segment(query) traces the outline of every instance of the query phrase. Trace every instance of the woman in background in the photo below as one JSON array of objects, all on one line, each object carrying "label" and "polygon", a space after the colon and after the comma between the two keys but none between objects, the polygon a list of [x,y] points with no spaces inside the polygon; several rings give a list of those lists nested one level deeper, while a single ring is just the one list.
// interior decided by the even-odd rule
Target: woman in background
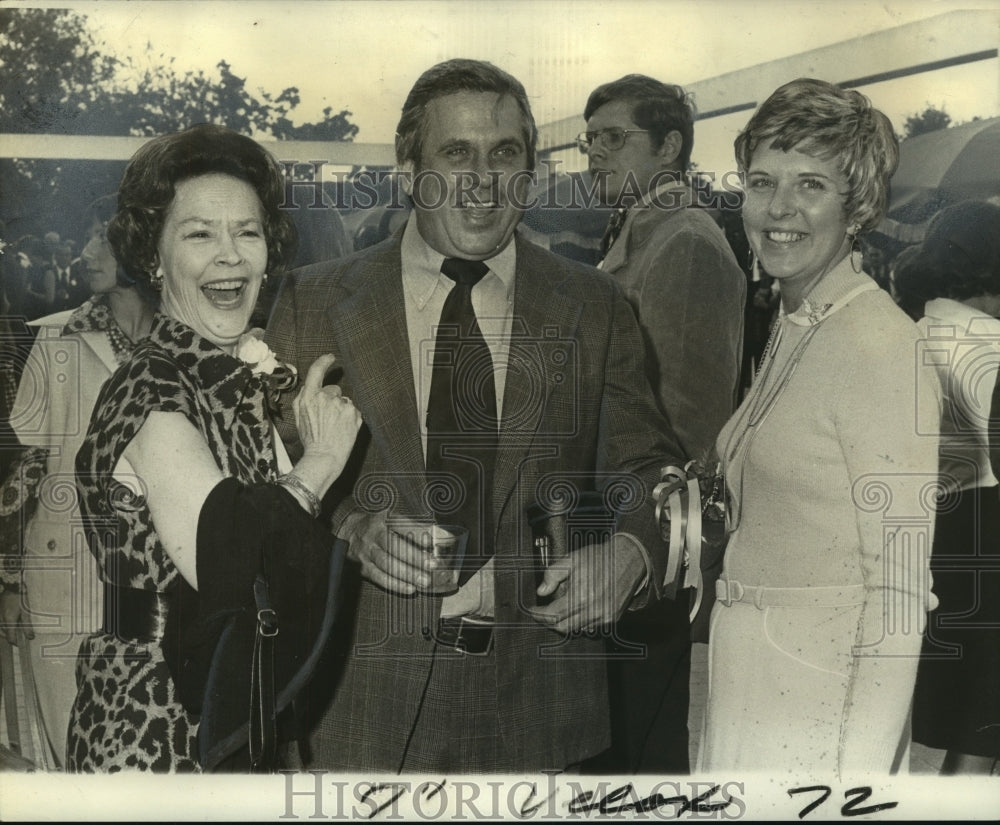
[{"label": "woman in background", "polygon": [[[758,110],[734,143],[747,194],[742,213],[747,236],[761,266],[780,283],[781,310],[752,389],[716,441],[726,479],[730,536],[710,628],[708,703],[699,759],[699,772],[727,770],[803,773],[822,776],[892,771],[903,745],[929,595],[926,560],[901,550],[888,506],[922,514],[922,492],[937,470],[937,389],[934,375],[921,376],[914,360],[919,330],[862,270],[857,236],[875,227],[886,210],[888,184],[899,155],[891,123],[863,95],[818,80],[802,79],[780,86]],[[929,435],[916,433],[914,414],[932,426]],[[930,533],[934,521],[927,515],[919,528]]]},{"label": "woman in background", "polygon": [[82,637],[100,627],[101,589],[90,555],[81,551],[80,516],[74,478],[74,460],[101,387],[149,331],[154,313],[152,293],[142,291],[118,266],[107,241],[107,226],[115,208],[115,196],[104,197],[91,204],[81,257],[92,296],[79,307],[39,319],[31,324],[39,329],[22,374],[10,421],[20,443],[28,448],[8,478],[7,486],[22,488],[20,501],[30,498],[34,513],[26,523],[12,524],[7,556],[24,555],[22,580],[8,581],[0,600],[0,618],[12,643],[19,625],[31,639],[30,649],[43,726],[57,766],[65,766],[68,719],[76,693],[75,672],[76,656]]},{"label": "woman in background", "polygon": [[971,200],[947,208],[933,219],[923,243],[909,265],[896,271],[896,289],[924,315],[918,322],[941,380],[944,402],[941,424],[940,465],[943,497],[939,508],[931,564],[939,606],[931,615],[917,676],[913,720],[913,741],[946,751],[941,774],[989,774],[1000,754],[1000,486],[990,462],[990,409],[1000,361],[1000,206]]}]

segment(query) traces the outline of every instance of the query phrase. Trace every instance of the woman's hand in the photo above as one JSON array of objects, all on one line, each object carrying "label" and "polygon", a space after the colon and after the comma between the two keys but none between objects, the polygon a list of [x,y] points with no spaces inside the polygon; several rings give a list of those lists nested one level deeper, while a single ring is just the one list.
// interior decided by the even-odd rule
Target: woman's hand
[{"label": "woman's hand", "polygon": [[34,635],[28,616],[22,612],[22,597],[20,592],[2,592],[0,596],[0,630],[8,641],[12,644],[17,644],[17,630],[21,627],[25,632],[26,638],[33,639]]},{"label": "woman's hand", "polygon": [[345,397],[338,386],[323,386],[322,381],[336,359],[331,353],[319,357],[310,367],[301,390],[292,404],[297,427],[305,451],[303,458],[296,467],[296,474],[304,477],[307,463],[310,477],[316,470],[316,462],[323,461],[329,477],[309,479],[318,483],[307,483],[319,496],[340,475],[350,455],[363,419],[351,400]]}]

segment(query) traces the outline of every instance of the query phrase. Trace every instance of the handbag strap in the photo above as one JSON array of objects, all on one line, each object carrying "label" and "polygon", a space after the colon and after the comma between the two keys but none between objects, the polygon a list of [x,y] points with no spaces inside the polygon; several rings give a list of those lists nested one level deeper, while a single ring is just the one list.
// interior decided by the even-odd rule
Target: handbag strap
[{"label": "handbag strap", "polygon": [[254,583],[254,593],[257,623],[252,662],[249,734],[250,768],[252,773],[269,773],[275,767],[277,738],[276,699],[274,684],[273,643],[279,631],[278,617],[271,604],[266,573],[262,559],[262,573],[257,576]]}]

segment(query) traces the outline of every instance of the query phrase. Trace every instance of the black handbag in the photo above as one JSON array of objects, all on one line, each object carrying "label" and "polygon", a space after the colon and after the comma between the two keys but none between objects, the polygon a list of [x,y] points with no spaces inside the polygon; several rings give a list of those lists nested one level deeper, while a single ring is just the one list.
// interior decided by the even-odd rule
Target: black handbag
[{"label": "black handbag", "polygon": [[244,488],[233,479],[225,479],[209,494],[199,522],[198,589],[196,606],[178,611],[193,618],[179,635],[175,680],[182,703],[189,712],[201,715],[198,736],[198,760],[205,772],[268,772],[276,769],[286,731],[282,724],[314,672],[334,626],[347,543],[334,537],[326,526],[305,516],[294,497],[272,484]]}]

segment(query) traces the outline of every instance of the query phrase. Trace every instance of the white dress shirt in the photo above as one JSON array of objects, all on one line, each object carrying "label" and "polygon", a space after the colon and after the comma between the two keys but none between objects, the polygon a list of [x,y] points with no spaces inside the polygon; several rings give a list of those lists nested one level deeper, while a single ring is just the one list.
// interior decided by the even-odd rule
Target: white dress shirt
[{"label": "white dress shirt", "polygon": [[[431,248],[420,235],[415,216],[407,222],[401,244],[402,274],[407,330],[423,451],[426,460],[427,438],[426,419],[432,376],[436,330],[445,301],[455,283],[440,271],[445,256]],[[485,261],[490,271],[472,288],[471,299],[478,323],[493,359],[498,418],[498,425],[502,410],[511,332],[516,258],[514,242],[510,242],[498,255]],[[494,613],[493,565],[490,560],[456,593],[445,598],[442,605],[442,616],[473,615],[492,617]]]}]

